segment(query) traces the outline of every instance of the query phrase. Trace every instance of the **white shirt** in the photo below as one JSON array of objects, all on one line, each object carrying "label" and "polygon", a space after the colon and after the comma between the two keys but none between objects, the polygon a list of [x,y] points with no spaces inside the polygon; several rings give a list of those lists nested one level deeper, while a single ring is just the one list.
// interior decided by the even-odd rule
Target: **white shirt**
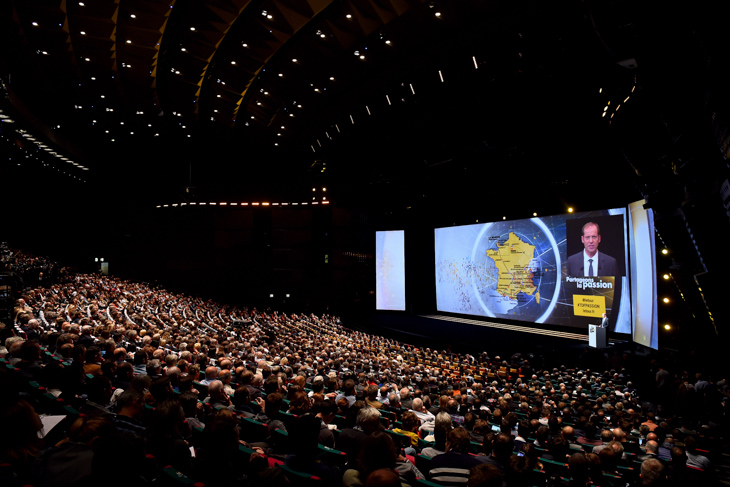
[{"label": "white shirt", "polygon": [[599,276],[597,271],[598,267],[598,250],[593,257],[589,257],[584,249],[583,255],[584,259],[584,276],[589,276],[589,270],[590,264],[589,259],[592,259],[593,276]]}]

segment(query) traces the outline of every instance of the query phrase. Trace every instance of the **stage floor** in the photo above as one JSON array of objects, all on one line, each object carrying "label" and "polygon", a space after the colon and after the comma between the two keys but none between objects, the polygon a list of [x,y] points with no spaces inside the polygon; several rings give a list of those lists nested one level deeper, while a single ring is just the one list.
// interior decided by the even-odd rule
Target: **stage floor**
[{"label": "stage floor", "polygon": [[342,322],[344,326],[417,346],[457,353],[477,355],[485,351],[492,358],[498,356],[505,361],[518,354],[542,362],[543,366],[591,369],[596,370],[604,368],[608,357],[616,353],[621,354],[638,352],[628,336],[626,340],[612,338],[609,342],[609,347],[604,349],[593,349],[588,346],[588,334],[558,331],[521,326],[443,315],[413,315],[405,313],[378,312],[370,314],[349,317]]}]

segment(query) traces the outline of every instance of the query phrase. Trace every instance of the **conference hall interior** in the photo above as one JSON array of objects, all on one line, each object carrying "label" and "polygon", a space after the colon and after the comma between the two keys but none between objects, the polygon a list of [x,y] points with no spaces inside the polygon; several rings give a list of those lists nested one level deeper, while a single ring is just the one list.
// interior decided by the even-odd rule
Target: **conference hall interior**
[{"label": "conference hall interior", "polygon": [[3,0],[0,5],[0,426],[0,484],[10,486],[154,485],[465,486],[518,487],[729,484],[727,362],[727,237],[730,233],[730,116],[727,8],[710,2],[418,0]]}]

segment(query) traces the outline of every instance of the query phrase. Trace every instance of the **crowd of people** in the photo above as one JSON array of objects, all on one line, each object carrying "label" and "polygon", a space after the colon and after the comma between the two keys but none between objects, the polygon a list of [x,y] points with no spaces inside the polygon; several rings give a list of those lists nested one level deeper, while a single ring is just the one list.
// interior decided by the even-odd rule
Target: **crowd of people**
[{"label": "crowd of people", "polygon": [[[14,304],[12,321],[0,326],[3,395],[0,404],[6,439],[0,444],[1,484],[45,486],[123,484],[187,478],[209,485],[282,485],[314,481],[323,486],[457,485],[522,487],[552,485],[678,485],[714,479],[714,459],[722,440],[728,392],[725,380],[657,367],[657,391],[670,408],[648,401],[632,382],[631,369],[581,370],[569,363],[549,370],[524,355],[505,359],[487,354],[460,354],[417,346],[347,328],[334,316],[299,315],[230,306],[111,277],[63,272],[53,282],[37,281]],[[4,264],[26,268],[29,257],[14,251]]]}]

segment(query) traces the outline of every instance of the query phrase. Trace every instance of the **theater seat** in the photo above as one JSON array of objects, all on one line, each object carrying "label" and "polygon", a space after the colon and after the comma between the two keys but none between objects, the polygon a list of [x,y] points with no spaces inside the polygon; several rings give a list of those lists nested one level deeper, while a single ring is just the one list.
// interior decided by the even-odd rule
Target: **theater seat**
[{"label": "theater seat", "polygon": [[318,487],[322,485],[322,481],[319,477],[303,472],[296,471],[284,464],[282,464],[277,466],[277,467],[282,469],[289,480],[292,486],[299,487]]},{"label": "theater seat", "polygon": [[160,485],[170,487],[181,487],[185,486],[200,487],[205,487],[205,484],[195,481],[173,467],[168,465],[168,466],[162,468],[162,475],[159,477],[158,481]]}]

